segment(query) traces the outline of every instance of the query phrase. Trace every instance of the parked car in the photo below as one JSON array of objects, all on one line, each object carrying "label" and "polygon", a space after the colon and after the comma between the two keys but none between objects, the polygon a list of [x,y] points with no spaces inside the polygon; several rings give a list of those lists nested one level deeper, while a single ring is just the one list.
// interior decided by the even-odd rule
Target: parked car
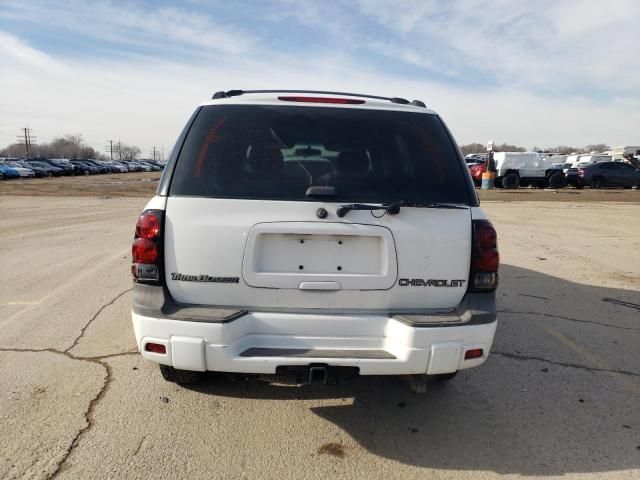
[{"label": "parked car", "polygon": [[478,153],[474,153],[476,154],[469,154],[465,156],[465,162],[468,164],[482,163],[482,162],[486,161],[486,154]]},{"label": "parked car", "polygon": [[112,171],[110,166],[105,165],[98,161],[93,159],[82,159],[83,162],[87,164],[95,167],[98,169],[99,173],[111,173],[111,170]]},{"label": "parked car", "polygon": [[123,163],[125,163],[129,169],[129,171],[138,172],[144,171],[144,169],[141,165],[136,162],[132,161],[123,161]]},{"label": "parked car", "polygon": [[[197,109],[185,129],[156,192],[138,219],[132,248],[134,285],[132,318],[137,346],[145,359],[158,363],[165,380],[181,383],[196,382],[204,371],[240,372],[244,374],[291,375],[306,382],[322,382],[341,369],[364,375],[410,375],[420,391],[428,374],[450,380],[459,370],[482,365],[490,352],[496,326],[495,294],[499,257],[495,231],[480,206],[460,152],[439,116],[419,102],[352,94],[221,91]],[[327,154],[313,159],[329,164],[330,169],[312,174],[294,153],[309,146]]]},{"label": "parked car", "polygon": [[126,162],[122,161],[114,161],[113,163],[120,166],[125,172],[127,172],[134,171],[132,167],[129,166]]},{"label": "parked car", "polygon": [[107,161],[95,160],[91,161],[99,165],[108,169],[108,173],[122,173],[122,169],[114,164],[113,162]]},{"label": "parked car", "polygon": [[76,173],[73,165],[67,161],[63,161],[58,159],[38,159],[39,161],[44,162],[54,167],[62,169],[62,174],[68,176],[73,175]]},{"label": "parked car", "polygon": [[44,161],[34,160],[27,160],[20,163],[32,169],[32,166],[37,167],[45,171],[47,176],[60,176],[64,174],[64,170],[60,167],[56,167]]},{"label": "parked car", "polygon": [[138,161],[133,162],[138,166],[140,167],[140,171],[150,172],[154,169],[149,165],[146,165],[145,163]]},{"label": "parked car", "polygon": [[26,162],[23,160],[17,160],[13,162],[22,167],[34,171],[34,177],[39,178],[48,177],[52,175],[48,168],[43,168],[33,164]]},{"label": "parked car", "polygon": [[152,168],[149,166],[141,162],[136,160],[134,163],[138,166],[140,167],[140,171],[148,172],[152,171]]},{"label": "parked car", "polygon": [[583,165],[576,168],[569,169],[567,177],[567,182],[577,188],[588,186],[592,188],[619,187],[628,188],[637,187],[640,183],[640,170],[625,162],[596,162]]},{"label": "parked car", "polygon": [[19,173],[21,178],[34,178],[35,174],[34,170],[23,166],[16,161],[9,161],[4,163],[4,165],[14,169]]},{"label": "parked car", "polygon": [[87,175],[92,174],[96,174],[100,173],[99,169],[95,166],[80,160],[71,160],[70,163],[72,163],[79,174]]},{"label": "parked car", "polygon": [[476,163],[469,165],[469,170],[475,185],[480,186],[482,182],[482,175],[485,171],[486,167],[486,162]]},{"label": "parked car", "polygon": [[0,172],[2,175],[2,179],[6,180],[9,179],[13,179],[20,178],[20,173],[14,168],[8,166],[3,163],[0,163]]},{"label": "parked car", "polygon": [[580,156],[579,163],[590,163],[609,162],[613,161],[611,155],[599,154],[589,154]]},{"label": "parked car", "polygon": [[163,170],[165,166],[165,164],[159,161],[157,161],[147,160],[146,162],[150,164],[154,165],[160,168],[160,170]]},{"label": "parked car", "polygon": [[142,164],[140,165],[146,166],[150,168],[150,171],[161,171],[162,169],[156,165],[148,161],[139,161],[138,163]]},{"label": "parked car", "polygon": [[109,162],[115,172],[120,173],[125,173],[129,171],[128,167],[125,165],[121,163],[117,162],[113,161],[115,162]]}]

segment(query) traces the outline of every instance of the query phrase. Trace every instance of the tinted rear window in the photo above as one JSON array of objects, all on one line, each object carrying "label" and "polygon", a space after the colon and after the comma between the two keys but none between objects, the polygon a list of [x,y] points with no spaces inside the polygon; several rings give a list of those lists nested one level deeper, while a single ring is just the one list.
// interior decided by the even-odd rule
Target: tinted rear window
[{"label": "tinted rear window", "polygon": [[294,106],[204,106],[192,125],[179,156],[171,183],[170,195],[254,199],[309,201],[306,195],[309,186],[335,186],[336,196],[322,201],[374,202],[379,203],[401,200],[421,202],[444,202],[469,204],[469,196],[466,181],[456,148],[438,116],[420,113],[324,107],[314,108]]}]

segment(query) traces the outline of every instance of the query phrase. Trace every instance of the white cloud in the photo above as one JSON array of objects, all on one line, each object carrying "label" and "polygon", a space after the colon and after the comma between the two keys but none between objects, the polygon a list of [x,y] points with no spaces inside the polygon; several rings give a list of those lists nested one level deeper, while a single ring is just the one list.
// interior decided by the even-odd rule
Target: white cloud
[{"label": "white cloud", "polygon": [[[640,42],[633,20],[639,16],[640,1],[611,0],[607,5],[583,2],[578,10],[569,2],[530,2],[505,0],[456,2],[412,1],[310,4],[313,8],[286,0],[279,0],[278,8],[262,9],[266,28],[279,28],[291,23],[324,33],[330,47],[314,46],[312,55],[302,46],[278,52],[265,48],[258,33],[223,24],[220,20],[174,8],[143,9],[134,5],[99,2],[88,6],[81,1],[63,9],[58,1],[45,7],[9,0],[4,2],[0,18],[32,22],[36,29],[50,21],[65,30],[99,42],[108,41],[123,45],[122,52],[109,58],[95,51],[86,56],[44,53],[16,36],[0,32],[0,146],[14,141],[17,128],[29,124],[42,142],[64,133],[81,133],[99,150],[110,137],[139,145],[146,153],[152,144],[170,147],[194,106],[217,90],[235,88],[300,88],[353,91],[421,99],[441,113],[460,143],[493,139],[532,147],[559,144],[585,145],[589,143],[632,144],[640,143],[640,77],[634,74]],[[402,76],[360,54],[357,50],[367,50],[445,75],[467,79],[465,84]],[[473,75],[495,76],[495,85],[471,87]],[[379,25],[379,32],[362,28],[363,19]]]},{"label": "white cloud", "polygon": [[133,4],[109,1],[95,2],[87,2],[80,0],[49,0],[43,3],[27,3],[23,1],[4,0],[4,9],[0,14],[5,19],[31,22],[36,25],[55,26],[62,31],[66,30],[78,33],[90,38],[110,41],[121,44],[142,47],[195,47],[232,54],[242,54],[254,48],[254,40],[248,32],[240,32],[226,25],[221,25],[209,16],[191,13],[174,7],[159,7],[155,9],[137,7]]},{"label": "white cloud", "polygon": [[640,3],[636,0],[614,0],[607,2],[599,0],[568,1],[540,0],[533,2],[526,0],[473,0],[442,2],[415,0],[359,0],[360,11],[396,34],[397,38],[385,51],[391,56],[402,56],[413,63],[434,69],[433,58],[442,58],[443,50],[449,59],[441,62],[441,69],[464,74],[465,69],[495,76],[500,85],[515,86],[551,93],[560,93],[592,91],[598,92],[615,91],[637,98],[640,92],[640,76],[630,73],[638,61],[640,48],[640,30],[636,24],[640,14]]},{"label": "white cloud", "polygon": [[[186,65],[140,59],[135,62],[112,61],[106,62],[67,61],[62,69],[43,70],[36,76],[14,74],[27,71],[20,60],[2,58],[1,69],[14,71],[12,76],[0,76],[0,90],[3,94],[0,116],[10,112],[20,121],[31,125],[40,140],[45,141],[64,133],[83,133],[93,146],[101,149],[106,139],[113,138],[140,145],[145,152],[153,145],[163,145],[168,149],[196,105],[219,89],[280,87],[357,91],[422,99],[441,113],[459,142],[484,141],[490,138],[532,146],[536,145],[604,143],[615,144],[637,143],[640,120],[640,101],[633,104],[612,102],[604,105],[577,99],[558,100],[540,98],[519,90],[479,92],[451,88],[434,83],[403,80],[368,69],[357,71],[350,70],[349,59],[330,56],[324,59],[309,59],[279,65],[277,78],[268,75],[272,66],[270,61],[239,61],[223,67]],[[0,143],[8,143],[15,138],[14,133],[0,137]],[[311,78],[306,72],[314,70]]]},{"label": "white cloud", "polygon": [[10,58],[15,62],[22,67],[40,69],[60,69],[61,65],[50,56],[36,49],[32,48],[14,36],[5,33],[0,30],[0,60],[4,58]]}]

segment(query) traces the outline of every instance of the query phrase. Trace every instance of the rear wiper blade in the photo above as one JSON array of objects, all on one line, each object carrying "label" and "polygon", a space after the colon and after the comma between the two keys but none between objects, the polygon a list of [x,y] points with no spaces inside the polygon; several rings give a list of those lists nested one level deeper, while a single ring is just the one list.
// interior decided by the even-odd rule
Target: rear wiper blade
[{"label": "rear wiper blade", "polygon": [[385,214],[394,215],[399,213],[401,207],[431,208],[436,209],[461,209],[465,210],[469,208],[468,206],[457,204],[448,203],[426,202],[425,203],[404,201],[396,201],[380,205],[363,204],[361,203],[348,204],[339,206],[336,213],[338,217],[344,217],[350,210],[385,210]]},{"label": "rear wiper blade", "polygon": [[461,209],[465,210],[469,209],[469,206],[460,204],[450,203],[428,202],[421,203],[421,202],[398,201],[388,205],[396,205],[399,207],[410,207],[423,208],[446,209]]},{"label": "rear wiper blade", "polygon": [[376,205],[357,203],[349,204],[342,205],[338,207],[336,212],[337,216],[341,218],[345,216],[349,211],[356,210],[385,210],[385,213],[388,213],[392,215],[399,213],[400,206],[395,203],[388,204],[382,205]]}]

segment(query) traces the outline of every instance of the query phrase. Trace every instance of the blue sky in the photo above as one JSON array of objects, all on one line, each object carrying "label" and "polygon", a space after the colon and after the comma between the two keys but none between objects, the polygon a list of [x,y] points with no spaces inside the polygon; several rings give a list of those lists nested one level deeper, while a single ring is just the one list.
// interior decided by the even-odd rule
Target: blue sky
[{"label": "blue sky", "polygon": [[442,114],[460,143],[493,139],[533,146],[561,144],[584,145],[589,143],[640,144],[640,27],[640,2],[635,0],[554,1],[498,0],[431,1],[427,0],[227,1],[124,1],[0,0],[0,146],[12,142],[19,128],[28,123],[41,141],[66,133],[82,133],[95,148],[111,137],[140,145],[145,153],[153,144],[169,148],[194,106],[216,90],[236,88],[305,88],[352,91],[422,99]]}]

